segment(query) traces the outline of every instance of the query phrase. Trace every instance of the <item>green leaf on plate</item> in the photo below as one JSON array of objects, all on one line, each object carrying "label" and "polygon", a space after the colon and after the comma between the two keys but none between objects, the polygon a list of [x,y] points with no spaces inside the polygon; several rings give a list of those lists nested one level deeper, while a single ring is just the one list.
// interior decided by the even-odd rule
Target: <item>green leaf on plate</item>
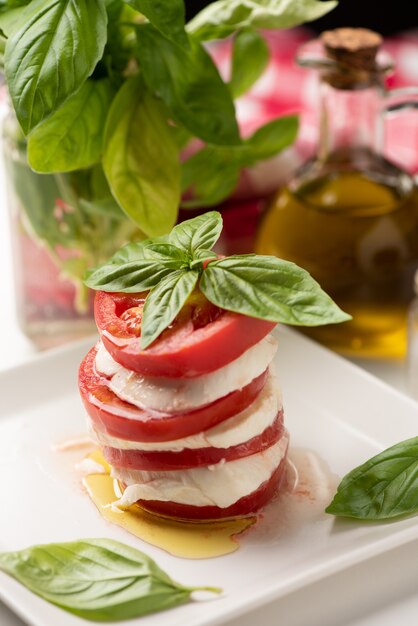
[{"label": "green leaf on plate", "polygon": [[271,256],[251,255],[229,257],[211,262],[202,274],[199,286],[204,295],[214,304],[224,309],[261,319],[295,325],[314,326],[345,321],[352,318],[342,311],[307,272],[294,264]]},{"label": "green leaf on plate", "polygon": [[123,0],[128,4],[141,13],[152,23],[154,27],[169,39],[187,49],[189,45],[188,37],[184,28],[185,22],[185,8],[183,0]]},{"label": "green leaf on plate", "polygon": [[151,291],[145,301],[141,326],[141,348],[145,349],[165,330],[178,314],[196,286],[199,276],[199,271],[188,270],[184,269],[172,273],[165,278],[155,287]]},{"label": "green leaf on plate", "polygon": [[108,79],[96,80],[87,80],[78,92],[71,97],[53,114],[33,130],[28,139],[28,157],[29,163],[34,170],[42,173],[71,171],[88,167],[99,161],[102,153],[103,133],[108,111],[114,94],[113,87]]},{"label": "green leaf on plate", "polygon": [[237,33],[234,39],[232,57],[232,67],[231,78],[229,86],[235,99],[248,91],[263,73],[269,61],[269,50],[264,38],[257,32],[253,30],[244,30]]},{"label": "green leaf on plate", "polygon": [[418,436],[399,443],[385,450],[350,472],[343,478],[331,503],[325,511],[337,516],[349,517],[364,520],[387,520],[411,514],[418,512]]},{"label": "green leaf on plate", "polygon": [[150,24],[138,26],[138,42],[137,53],[145,79],[150,89],[163,100],[174,119],[195,135],[208,142],[216,144],[240,144],[240,139],[233,101],[227,85],[223,82],[213,61],[202,45],[195,41],[190,41],[190,48],[186,50],[166,38]]},{"label": "green leaf on plate", "polygon": [[141,80],[135,77],[127,80],[114,99],[109,113],[105,133],[103,167],[113,195],[127,215],[149,236],[157,236],[169,231],[175,223],[180,197],[180,169],[178,149],[166,120],[165,109],[146,89]]},{"label": "green leaf on plate", "polygon": [[337,6],[337,2],[333,0],[324,1],[316,0],[219,0],[211,3],[193,18],[188,24],[188,31],[196,37],[202,40],[225,38],[238,30],[249,28],[258,28],[271,29],[288,28],[317,19],[324,15]]},{"label": "green leaf on plate", "polygon": [[190,258],[194,258],[199,250],[204,249],[206,252],[211,249],[218,239],[221,233],[223,224],[222,217],[219,212],[213,211],[182,222],[173,228],[168,237],[169,241],[177,247],[185,252]]},{"label": "green leaf on plate", "polygon": [[58,109],[68,98],[79,90],[85,81],[90,76],[103,53],[107,35],[107,16],[103,0],[33,0],[26,9],[28,18],[21,23],[19,28],[14,29],[6,44],[5,61],[6,78],[16,114],[24,132],[28,133],[41,122]]},{"label": "green leaf on plate", "polygon": [[147,555],[125,544],[108,539],[86,539],[71,542],[40,545],[18,551],[0,553],[0,569],[12,576],[31,591],[49,602],[85,619],[104,622],[124,620],[167,609],[189,601],[193,591],[203,589],[216,593],[220,592],[219,588],[187,587],[176,583]]}]

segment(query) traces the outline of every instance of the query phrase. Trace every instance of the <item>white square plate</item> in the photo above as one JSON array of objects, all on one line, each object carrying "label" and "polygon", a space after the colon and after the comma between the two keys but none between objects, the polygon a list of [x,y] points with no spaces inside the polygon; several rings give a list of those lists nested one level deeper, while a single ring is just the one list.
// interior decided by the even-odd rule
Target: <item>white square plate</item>
[{"label": "white square plate", "polygon": [[[57,454],[52,444],[83,434],[85,416],[78,395],[76,381],[78,364],[95,340],[91,339],[51,353],[0,375],[1,418],[0,423],[0,551],[19,549],[33,544],[72,540],[85,537],[108,537],[128,543],[148,553],[175,579],[185,584],[219,585],[224,589],[224,596],[213,601],[197,602],[129,622],[143,626],[205,626],[219,624],[319,579],[414,539],[418,538],[418,524],[415,518],[389,524],[361,524],[350,521],[334,520],[331,515],[307,524],[272,541],[242,541],[240,549],[233,554],[213,559],[192,561],[174,557],[157,548],[148,545],[102,519],[80,486],[79,478],[72,468],[78,453]],[[418,404],[351,364],[303,337],[287,330],[280,330],[277,363],[284,398],[285,418],[293,446],[312,449],[340,476],[385,447],[417,434]],[[76,626],[81,620],[50,605],[26,590],[12,579],[0,573],[0,598],[28,622],[36,626]]]}]

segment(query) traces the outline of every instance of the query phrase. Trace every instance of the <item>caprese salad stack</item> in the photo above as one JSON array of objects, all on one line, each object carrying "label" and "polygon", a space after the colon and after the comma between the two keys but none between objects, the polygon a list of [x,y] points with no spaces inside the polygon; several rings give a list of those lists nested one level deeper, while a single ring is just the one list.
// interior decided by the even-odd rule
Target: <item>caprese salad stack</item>
[{"label": "caprese salad stack", "polygon": [[79,387],[95,435],[123,493],[113,505],[124,509],[137,502],[151,512],[182,519],[217,519],[252,514],[264,505],[283,484],[289,436],[284,428],[281,396],[272,365],[278,343],[271,333],[278,319],[295,323],[341,321],[347,318],[303,269],[271,257],[245,256],[218,259],[210,249],[219,236],[222,225],[220,214],[212,212],[176,226],[169,236],[126,246],[105,265],[91,272],[86,282],[96,290],[95,317],[101,340],[88,354],[80,366]]}]

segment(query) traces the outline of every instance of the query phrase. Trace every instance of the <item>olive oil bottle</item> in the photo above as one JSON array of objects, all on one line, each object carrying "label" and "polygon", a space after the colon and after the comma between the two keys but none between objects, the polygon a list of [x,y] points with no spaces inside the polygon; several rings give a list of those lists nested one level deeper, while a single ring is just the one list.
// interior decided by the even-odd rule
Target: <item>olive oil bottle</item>
[{"label": "olive oil bottle", "polygon": [[[353,319],[345,324],[308,329],[307,333],[329,347],[349,355],[369,357],[401,357],[405,354],[407,307],[413,296],[413,274],[418,265],[418,193],[411,176],[381,155],[384,97],[383,77],[389,66],[380,66],[376,56],[382,38],[375,33],[362,29],[340,29],[322,34],[323,56],[302,58],[302,63],[321,69],[321,118],[318,154],[301,168],[288,187],[278,192],[268,209],[260,227],[257,243],[257,253],[276,255],[294,262],[308,270],[322,286]],[[386,109],[394,111],[415,104],[414,100],[402,100],[394,93],[386,99]]]}]

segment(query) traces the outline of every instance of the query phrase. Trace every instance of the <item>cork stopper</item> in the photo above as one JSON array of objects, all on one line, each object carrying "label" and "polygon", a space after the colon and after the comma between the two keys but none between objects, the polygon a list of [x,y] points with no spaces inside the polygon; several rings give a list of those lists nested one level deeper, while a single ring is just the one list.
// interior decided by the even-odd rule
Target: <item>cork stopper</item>
[{"label": "cork stopper", "polygon": [[325,50],[327,57],[336,62],[336,66],[327,74],[326,79],[336,88],[345,89],[360,88],[372,85],[377,83],[380,71],[377,66],[376,57],[382,42],[382,37],[376,32],[362,28],[340,28],[332,31],[325,31],[320,38]]}]

